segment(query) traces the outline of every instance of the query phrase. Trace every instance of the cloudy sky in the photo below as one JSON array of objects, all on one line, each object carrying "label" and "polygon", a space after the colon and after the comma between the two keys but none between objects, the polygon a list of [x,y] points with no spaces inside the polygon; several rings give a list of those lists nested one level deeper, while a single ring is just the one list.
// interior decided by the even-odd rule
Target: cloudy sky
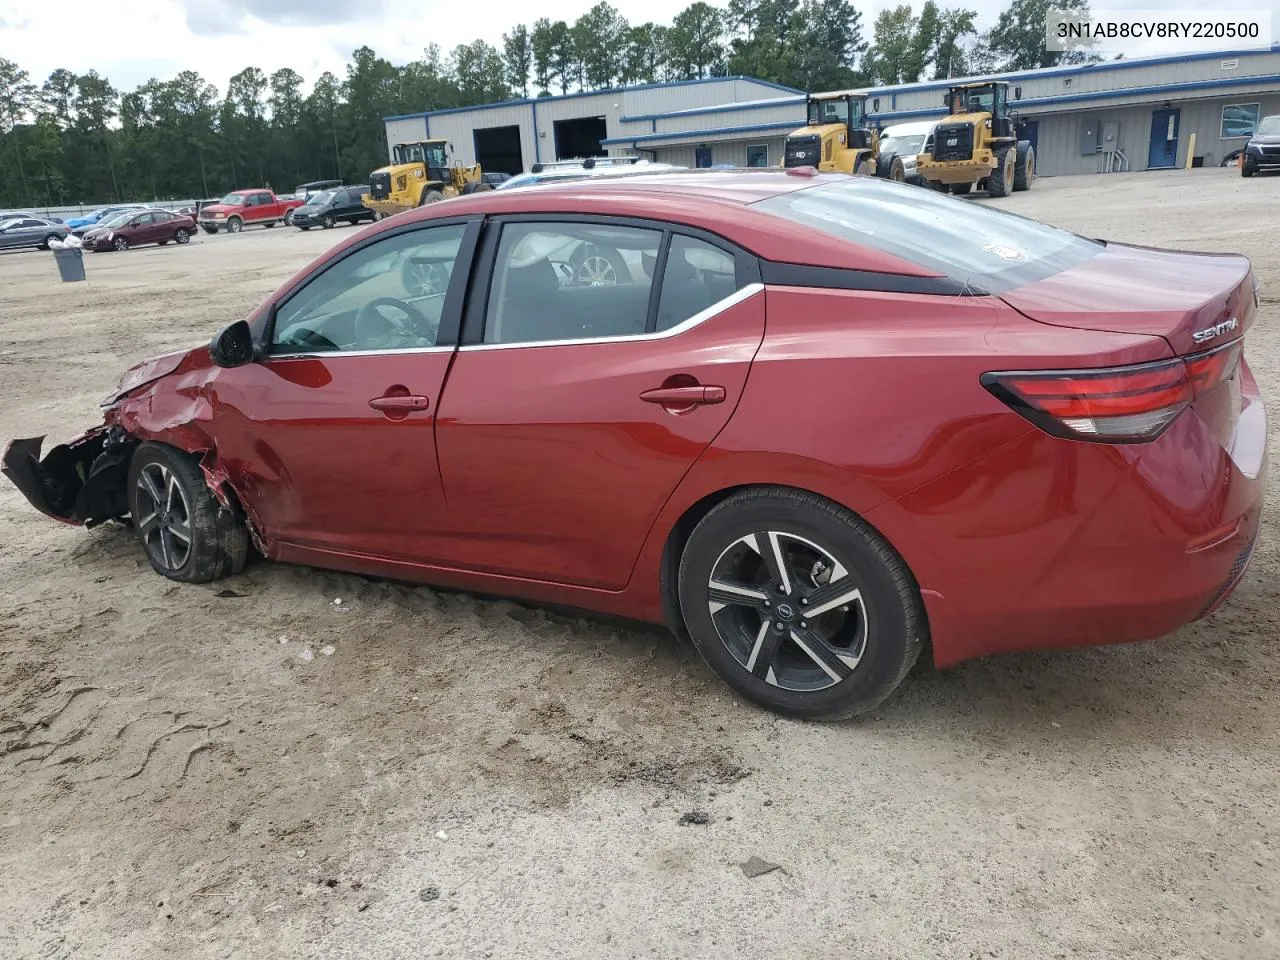
[{"label": "cloudy sky", "polygon": [[[365,43],[397,64],[415,58],[432,41],[446,50],[479,37],[497,45],[503,32],[518,21],[530,22],[545,13],[572,21],[596,0],[558,0],[557,5],[536,6],[520,0],[489,0],[480,7],[437,0],[42,0],[0,0],[0,55],[19,62],[38,84],[57,66],[80,72],[93,68],[110,78],[117,88],[130,89],[154,76],[165,79],[184,69],[195,69],[223,90],[229,77],[250,64],[268,71],[290,65],[310,82],[326,69],[341,75],[350,51]],[[612,0],[631,22],[667,22],[691,0]],[[1094,0],[1093,11],[1128,9],[1197,10],[1210,6],[1199,0]],[[991,25],[1006,0],[943,0],[942,6],[963,4],[979,12],[982,27]],[[1275,28],[1280,26],[1280,0],[1227,0],[1230,9],[1271,9]],[[892,4],[886,0],[856,0],[868,35],[877,10]],[[723,7],[728,0],[710,0]]]}]

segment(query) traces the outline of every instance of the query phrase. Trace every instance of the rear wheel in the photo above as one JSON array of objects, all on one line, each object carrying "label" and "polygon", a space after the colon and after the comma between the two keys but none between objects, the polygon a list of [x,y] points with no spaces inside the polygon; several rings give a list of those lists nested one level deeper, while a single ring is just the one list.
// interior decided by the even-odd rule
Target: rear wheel
[{"label": "rear wheel", "polygon": [[283,219],[283,223],[287,226],[291,226],[293,221],[293,216],[294,212],[292,208],[285,213]]},{"label": "rear wheel", "polygon": [[996,167],[987,177],[987,192],[989,197],[998,198],[1007,196],[1013,187],[1015,174],[1016,152],[1013,147],[1006,147],[996,155]]},{"label": "rear wheel", "polygon": [[738,492],[718,505],[694,528],[681,557],[678,585],[679,604],[689,636],[713,670],[740,694],[772,710],[802,718],[830,720],[846,718],[871,710],[893,692],[915,663],[922,645],[923,619],[915,586],[902,561],[883,539],[855,514],[815,494],[784,488],[762,487]]},{"label": "rear wheel", "polygon": [[1025,191],[1030,189],[1035,175],[1035,150],[1029,141],[1019,141],[1016,146],[1015,171],[1013,185],[1014,191]]},{"label": "rear wheel", "polygon": [[228,232],[233,234],[241,232],[243,225],[243,221],[238,217],[232,217],[227,222],[226,228]]},{"label": "rear wheel", "polygon": [[248,531],[238,515],[218,502],[206,485],[196,462],[185,453],[161,444],[143,443],[134,453],[128,476],[129,503],[134,525],[154,570],[171,579],[186,582],[206,582],[239,572],[244,566],[248,552]]},{"label": "rear wheel", "polygon": [[184,228],[179,228],[175,233],[174,238],[175,242],[180,245],[189,243],[190,237],[190,232]]}]

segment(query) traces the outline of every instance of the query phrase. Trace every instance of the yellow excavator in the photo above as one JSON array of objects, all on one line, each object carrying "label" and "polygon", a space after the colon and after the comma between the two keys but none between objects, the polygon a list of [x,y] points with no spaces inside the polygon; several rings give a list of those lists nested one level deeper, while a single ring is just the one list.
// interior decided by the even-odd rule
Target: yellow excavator
[{"label": "yellow excavator", "polygon": [[396,144],[392,151],[393,163],[374,171],[370,178],[370,191],[362,196],[362,205],[374,211],[376,220],[440,200],[491,188],[483,182],[481,166],[449,165],[450,145],[445,139]]},{"label": "yellow excavator", "polygon": [[[933,149],[916,157],[916,173],[934,188],[958,194],[968,194],[975,184],[985,188],[989,197],[1005,197],[1011,192],[1030,189],[1035,176],[1035,152],[1031,143],[1019,137],[1019,122],[1009,106],[1009,84],[1003,80],[951,85],[944,103],[951,115],[937,124],[930,140]],[[1020,99],[1021,86],[1014,88],[1014,99]]]},{"label": "yellow excavator", "polygon": [[813,166],[821,172],[841,172],[851,174],[875,175],[878,147],[878,134],[866,126],[865,104],[868,95],[863,89],[810,94],[806,98],[807,124],[785,137],[783,167]]}]

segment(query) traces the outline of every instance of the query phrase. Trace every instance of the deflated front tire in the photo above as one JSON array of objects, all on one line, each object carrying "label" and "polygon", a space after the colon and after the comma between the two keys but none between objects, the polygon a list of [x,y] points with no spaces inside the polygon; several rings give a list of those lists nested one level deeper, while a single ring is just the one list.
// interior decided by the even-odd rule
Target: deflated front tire
[{"label": "deflated front tire", "polygon": [[236,512],[220,504],[206,484],[198,464],[188,455],[164,444],[142,443],[134,453],[128,476],[128,496],[135,527],[154,570],[173,580],[195,583],[206,582],[238,573],[246,563],[249,541],[247,527]]}]

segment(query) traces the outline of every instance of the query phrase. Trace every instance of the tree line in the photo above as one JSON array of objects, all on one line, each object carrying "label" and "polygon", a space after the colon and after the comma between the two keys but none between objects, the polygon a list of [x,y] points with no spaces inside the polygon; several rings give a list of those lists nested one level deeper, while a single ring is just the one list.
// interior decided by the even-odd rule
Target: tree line
[{"label": "tree line", "polygon": [[224,93],[196,71],[187,70],[168,80],[152,79],[131,91],[120,91],[93,69],[81,74],[61,67],[38,84],[16,63],[0,57],[0,207],[53,206],[121,200],[209,197],[238,187],[269,185],[284,191],[303,181],[333,177],[358,183],[386,160],[383,117],[534,96],[539,97],[626,85],[732,75],[751,76],[803,90],[906,83],[990,71],[1041,67],[1084,59],[1082,52],[1056,53],[1044,50],[1044,14],[1053,7],[1087,11],[1087,0],[1014,0],[988,31],[978,32],[976,11],[925,0],[918,11],[908,4],[881,11],[866,38],[860,12],[847,0],[731,0],[721,8],[697,0],[667,24],[630,24],[609,2],[600,2],[574,22],[542,18],[503,33],[500,49],[480,39],[445,53],[433,44],[415,61],[397,66],[366,46],[354,51],[342,77],[325,71],[304,95],[304,77],[287,67],[268,74],[251,66],[230,77]]}]

